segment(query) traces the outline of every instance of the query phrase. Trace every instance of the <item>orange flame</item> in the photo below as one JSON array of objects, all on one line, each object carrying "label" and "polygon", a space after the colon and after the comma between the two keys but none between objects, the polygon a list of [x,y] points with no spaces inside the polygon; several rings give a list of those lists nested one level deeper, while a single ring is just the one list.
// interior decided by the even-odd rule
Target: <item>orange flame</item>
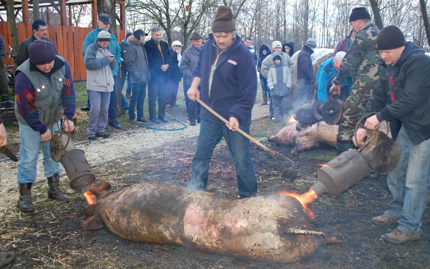
[{"label": "orange flame", "polygon": [[303,194],[298,194],[297,192],[293,191],[281,191],[277,193],[291,196],[293,197],[301,203],[310,219],[314,218],[313,217],[313,211],[306,206],[311,203],[318,198],[317,194],[311,189],[309,191]]},{"label": "orange flame", "polygon": [[295,114],[293,114],[290,119],[287,120],[287,124],[293,123],[297,121],[295,118]]},{"label": "orange flame", "polygon": [[325,163],[323,163],[318,165],[322,167],[327,167],[331,169],[334,169]]},{"label": "orange flame", "polygon": [[96,197],[91,191],[88,191],[83,194],[83,196],[84,196],[86,200],[89,205],[93,204],[97,202],[97,198]]}]

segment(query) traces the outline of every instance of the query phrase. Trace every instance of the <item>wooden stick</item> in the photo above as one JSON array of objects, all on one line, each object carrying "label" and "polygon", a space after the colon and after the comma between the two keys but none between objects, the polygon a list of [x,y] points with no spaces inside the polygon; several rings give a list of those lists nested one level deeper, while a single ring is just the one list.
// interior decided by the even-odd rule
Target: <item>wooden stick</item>
[{"label": "wooden stick", "polygon": [[[276,157],[281,157],[295,165],[295,164],[292,160],[278,152],[274,150],[270,149],[245,132],[239,128],[235,126],[232,127],[239,133],[255,144],[263,149],[263,150]],[[200,104],[206,109],[219,119],[225,123],[230,123],[226,119],[219,114],[206,104],[200,99],[196,97],[196,101]]]}]

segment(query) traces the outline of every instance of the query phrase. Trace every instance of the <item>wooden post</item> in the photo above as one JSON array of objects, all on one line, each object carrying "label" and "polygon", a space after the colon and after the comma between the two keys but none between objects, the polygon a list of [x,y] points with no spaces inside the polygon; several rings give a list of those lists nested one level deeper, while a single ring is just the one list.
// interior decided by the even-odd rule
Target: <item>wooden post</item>
[{"label": "wooden post", "polygon": [[25,23],[29,23],[29,11],[28,0],[22,0],[22,6],[23,22]]},{"label": "wooden post", "polygon": [[120,3],[120,25],[121,23],[120,28],[122,30],[127,30],[125,29],[126,25],[125,20],[126,20],[125,7],[125,1],[121,0]]},{"label": "wooden post", "polygon": [[98,16],[97,11],[97,0],[93,0],[92,3],[92,25],[94,29],[97,25]]},{"label": "wooden post", "polygon": [[49,25],[50,25],[50,21],[49,14],[50,10],[49,12],[49,7],[47,7],[46,10],[46,24]]},{"label": "wooden post", "polygon": [[60,20],[61,26],[67,26],[67,18],[66,5],[66,1],[64,0],[59,0],[60,12]]},{"label": "wooden post", "polygon": [[73,12],[72,7],[71,5],[68,6],[69,10],[69,26],[73,26],[72,23]]}]

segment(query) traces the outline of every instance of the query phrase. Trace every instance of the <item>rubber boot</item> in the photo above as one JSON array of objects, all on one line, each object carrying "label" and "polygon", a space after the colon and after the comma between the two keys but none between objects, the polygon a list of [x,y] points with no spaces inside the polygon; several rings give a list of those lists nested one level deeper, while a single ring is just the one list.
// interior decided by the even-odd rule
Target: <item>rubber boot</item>
[{"label": "rubber boot", "polygon": [[353,145],[352,141],[345,141],[337,139],[337,148],[336,146],[337,151],[337,155],[339,155],[346,151],[347,151],[352,148],[354,148],[354,143]]},{"label": "rubber boot", "polygon": [[267,105],[268,98],[266,97],[268,96],[263,96],[263,103],[260,105]]},{"label": "rubber boot", "polygon": [[70,201],[69,197],[65,194],[63,192],[60,188],[59,185],[59,174],[57,173],[52,176],[47,178],[48,180],[49,189],[48,190],[48,198],[56,200],[62,202],[68,202]]},{"label": "rubber boot", "polygon": [[12,252],[0,251],[0,267],[2,267],[10,263],[14,258],[14,253]]},{"label": "rubber boot", "polygon": [[18,205],[17,205],[20,210],[24,212],[34,212],[35,210],[35,208],[32,203],[31,192],[32,183],[25,183],[23,184],[19,184],[20,190],[20,195],[18,203]]}]

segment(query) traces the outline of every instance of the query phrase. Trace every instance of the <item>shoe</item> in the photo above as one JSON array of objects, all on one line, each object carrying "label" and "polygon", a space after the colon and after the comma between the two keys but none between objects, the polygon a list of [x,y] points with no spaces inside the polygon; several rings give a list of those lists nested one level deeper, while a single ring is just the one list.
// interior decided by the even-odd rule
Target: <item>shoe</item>
[{"label": "shoe", "polygon": [[48,180],[48,187],[49,185],[48,194],[48,198],[62,202],[69,202],[70,200],[68,196],[60,189],[59,184],[59,174],[57,173],[52,176],[47,178]]},{"label": "shoe", "polygon": [[141,124],[149,125],[152,123],[144,118],[140,118],[142,119],[137,119],[136,121]]},{"label": "shoe", "polygon": [[103,132],[99,132],[101,133],[96,133],[95,137],[96,135],[96,137],[107,138],[111,136],[111,134],[109,133]]},{"label": "shoe", "polygon": [[96,139],[96,135],[94,134],[95,135],[90,135],[88,136],[88,140],[95,140]]},{"label": "shoe", "polygon": [[4,251],[0,251],[0,267],[2,267],[10,263],[14,258],[14,253],[9,251],[9,252]]},{"label": "shoe", "polygon": [[125,111],[129,110],[129,107],[125,107],[127,108],[123,108],[123,112],[127,112]]},{"label": "shoe", "polygon": [[262,106],[267,105],[269,104],[266,103],[261,103]]},{"label": "shoe", "polygon": [[159,119],[160,121],[165,123],[168,122],[164,117],[159,117]]},{"label": "shoe", "polygon": [[91,109],[88,107],[81,107],[81,110],[84,111],[88,111]]},{"label": "shoe", "polygon": [[132,125],[139,125],[139,123],[135,120],[129,120],[129,123]]},{"label": "shoe", "polygon": [[371,171],[368,177],[370,179],[377,179],[378,178],[378,174],[376,172],[372,171]]},{"label": "shoe", "polygon": [[193,120],[191,121],[190,122],[190,126],[196,126],[196,122]]},{"label": "shoe", "polygon": [[34,212],[35,210],[35,208],[32,203],[31,192],[32,183],[25,183],[21,184],[21,182],[19,185],[20,189],[19,193],[20,193],[18,204],[17,206],[21,211],[26,212]]},{"label": "shoe", "polygon": [[171,104],[170,107],[178,107],[179,105],[175,103],[176,104]]},{"label": "shoe", "polygon": [[129,93],[127,92],[125,97],[129,99],[131,98],[131,93]]},{"label": "shoe", "polygon": [[398,218],[394,218],[390,217],[384,213],[385,214],[379,215],[381,216],[374,217],[371,219],[372,223],[377,224],[385,224],[387,225],[395,223],[400,219]]},{"label": "shoe", "polygon": [[200,123],[201,121],[201,119],[199,117],[197,120],[197,123]]},{"label": "shoe", "polygon": [[271,120],[274,121],[275,121],[275,117],[271,117]]},{"label": "shoe", "polygon": [[400,244],[404,243],[408,241],[415,241],[420,239],[420,233],[419,231],[413,234],[409,234],[404,232],[397,228],[392,232],[386,234],[381,237],[381,238],[390,243],[396,244]]},{"label": "shoe", "polygon": [[150,121],[154,123],[160,123],[160,121],[159,120],[155,118],[151,118]]},{"label": "shoe", "polygon": [[116,123],[109,123],[110,126],[116,129],[122,129],[122,128],[119,124],[115,122]]}]

